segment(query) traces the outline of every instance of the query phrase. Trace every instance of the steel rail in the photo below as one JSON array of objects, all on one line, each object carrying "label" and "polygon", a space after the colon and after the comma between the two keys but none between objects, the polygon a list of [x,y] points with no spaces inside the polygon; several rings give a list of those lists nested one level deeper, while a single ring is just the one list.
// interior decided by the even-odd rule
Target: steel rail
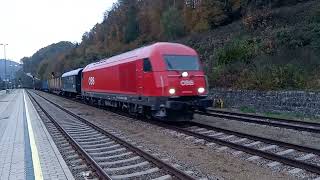
[{"label": "steel rail", "polygon": [[161,160],[153,156],[139,148],[138,148],[127,142],[121,139],[106,131],[92,123],[83,118],[55,103],[39,94],[35,93],[36,94],[47,101],[60,109],[75,118],[88,125],[96,130],[102,134],[106,135],[106,136],[127,148],[128,149],[134,152],[140,156],[153,163],[158,167],[163,170],[172,175],[178,179],[189,180],[195,180],[191,176],[182,171],[178,169],[177,169],[169,164],[164,162]]},{"label": "steel rail", "polygon": [[[225,146],[254,155],[260,156],[260,157],[274,161],[280,162],[284,164],[303,169],[307,171],[315,173],[320,175],[320,167],[316,165],[297,160],[285,157],[275,154],[248,147],[234,143],[201,134],[187,130],[177,126],[169,125],[165,123],[156,121],[147,121],[150,123],[169,129],[179,132],[205,140],[209,142],[213,142],[220,145]],[[271,144],[277,144],[280,146],[314,154],[319,155],[319,150],[312,148],[288,143],[260,137],[242,133],[214,127],[194,122],[190,122],[189,125],[191,125],[210,129],[230,134],[241,137],[247,138],[253,140],[260,141]],[[202,113],[205,115],[207,113]]]},{"label": "steel rail", "polygon": [[227,114],[231,115],[240,116],[248,117],[252,118],[259,119],[269,120],[282,122],[287,123],[297,124],[302,125],[309,126],[320,127],[320,123],[310,122],[306,121],[302,121],[291,119],[279,118],[275,117],[271,117],[254,114],[243,113],[239,112],[234,112],[221,110],[213,109],[208,109],[207,111],[211,112]]},{"label": "steel rail", "polygon": [[196,122],[190,122],[186,125],[191,126],[196,126],[198,127],[225,133],[226,134],[234,135],[235,136],[263,142],[268,144],[272,144],[281,146],[286,148],[293,149],[309,153],[315,154],[319,156],[320,156],[320,149],[316,149],[311,147],[302,146],[295,144],[285,142],[272,139],[270,139],[258,136],[247,134],[235,131],[225,129],[203,124]]},{"label": "steel rail", "polygon": [[107,180],[111,180],[111,178],[96,161],[80,146],[62,126],[46,111],[34,97],[27,91],[28,94],[38,106],[41,110],[48,118],[57,128],[63,135],[74,148],[85,160],[89,166],[90,167],[96,172],[99,177],[99,179]]},{"label": "steel rail", "polygon": [[206,140],[206,141],[215,143],[224,146],[230,147],[230,148],[245,152],[254,155],[267,159],[274,161],[280,162],[287,165],[305,170],[313,173],[320,174],[320,167],[316,165],[298,160],[293,159],[267,152],[250,147],[234,143],[224,140],[222,140],[218,138],[208,136],[181,128],[179,127],[161,123],[156,123],[159,125],[168,129],[169,129],[192,136],[197,138]]},{"label": "steel rail", "polygon": [[300,124],[292,122],[278,122],[274,120],[261,119],[250,117],[240,115],[228,114],[219,112],[219,113],[208,110],[208,112],[204,112],[196,111],[196,113],[202,115],[206,116],[223,118],[232,120],[245,122],[258,124],[263,125],[278,127],[283,128],[296,130],[303,131],[320,134],[320,127],[309,125],[300,126],[302,125],[302,123]]}]

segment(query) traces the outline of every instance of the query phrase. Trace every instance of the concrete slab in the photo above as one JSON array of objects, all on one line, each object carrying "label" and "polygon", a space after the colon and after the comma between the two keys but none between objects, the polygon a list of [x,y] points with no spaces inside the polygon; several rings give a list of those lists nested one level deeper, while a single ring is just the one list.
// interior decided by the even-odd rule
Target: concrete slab
[{"label": "concrete slab", "polygon": [[[0,179],[69,179],[74,179],[71,173],[58,150],[37,113],[30,100],[24,92],[23,90],[16,90],[8,94],[0,97],[0,174]],[[1,103],[4,98],[7,102]]]}]

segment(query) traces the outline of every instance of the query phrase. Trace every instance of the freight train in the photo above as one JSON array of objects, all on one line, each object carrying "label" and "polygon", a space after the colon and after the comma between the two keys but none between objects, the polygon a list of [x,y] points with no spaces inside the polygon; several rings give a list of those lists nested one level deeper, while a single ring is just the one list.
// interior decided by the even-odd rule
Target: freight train
[{"label": "freight train", "polygon": [[121,109],[135,115],[143,115],[149,118],[153,118],[163,120],[183,121],[192,119],[195,110],[205,111],[207,108],[212,106],[213,101],[208,98],[208,85],[207,78],[201,66],[197,52],[191,48],[181,44],[161,42],[150,45],[90,64],[83,68],[64,73],[61,77],[55,78],[42,82],[42,89],[51,92],[67,96],[73,96],[80,97],[84,102],[101,106],[107,106]]}]

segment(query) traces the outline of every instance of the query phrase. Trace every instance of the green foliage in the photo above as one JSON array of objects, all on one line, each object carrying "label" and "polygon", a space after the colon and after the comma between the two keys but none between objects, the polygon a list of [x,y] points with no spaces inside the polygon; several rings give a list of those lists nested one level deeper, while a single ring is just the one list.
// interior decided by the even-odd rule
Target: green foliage
[{"label": "green foliage", "polygon": [[165,36],[169,39],[174,39],[182,36],[183,34],[184,36],[184,26],[181,14],[178,9],[172,7],[163,13],[161,21],[164,31]]},{"label": "green foliage", "polygon": [[128,19],[125,30],[125,42],[128,43],[129,43],[137,39],[139,35],[139,25],[137,19],[137,11],[134,6],[130,6],[128,11],[127,16]]},{"label": "green foliage", "polygon": [[37,51],[33,56],[24,58],[21,60],[23,64],[23,68],[24,72],[28,73],[32,73],[33,75],[37,76],[39,75],[37,70],[42,61],[50,59],[52,62],[56,61],[57,57],[62,54],[68,52],[73,48],[76,46],[70,42],[61,41],[63,42],[56,43],[48,46]]},{"label": "green foliage", "polygon": [[282,46],[285,46],[291,49],[294,49],[305,46],[309,44],[311,40],[310,33],[308,30],[309,29],[305,29],[297,28],[299,29],[293,28],[280,28],[276,33],[277,42]]},{"label": "green foliage", "polygon": [[320,23],[320,9],[317,9],[312,15],[312,16],[311,20],[316,23]]},{"label": "green foliage", "polygon": [[249,62],[256,54],[258,48],[258,44],[255,40],[247,39],[234,39],[223,47],[217,50],[217,55],[216,53],[217,61],[218,65],[226,65],[238,61],[245,63],[249,63]]},{"label": "green foliage", "polygon": [[240,106],[240,111],[244,113],[256,113],[256,111],[253,107],[243,106],[241,108]]},{"label": "green foliage", "polygon": [[311,23],[308,27],[308,31],[305,33],[308,33],[310,37],[311,41],[311,43],[310,43],[313,48],[320,53],[320,22],[318,23]]}]

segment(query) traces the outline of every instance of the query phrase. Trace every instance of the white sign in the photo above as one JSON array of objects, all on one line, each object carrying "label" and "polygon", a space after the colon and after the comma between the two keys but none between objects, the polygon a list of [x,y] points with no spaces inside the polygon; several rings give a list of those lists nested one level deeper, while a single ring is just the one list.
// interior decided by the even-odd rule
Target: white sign
[{"label": "white sign", "polygon": [[194,85],[194,81],[192,80],[181,80],[180,82],[181,86],[193,86]]},{"label": "white sign", "polygon": [[92,86],[95,84],[95,78],[93,77],[89,77],[88,80],[88,84]]}]

